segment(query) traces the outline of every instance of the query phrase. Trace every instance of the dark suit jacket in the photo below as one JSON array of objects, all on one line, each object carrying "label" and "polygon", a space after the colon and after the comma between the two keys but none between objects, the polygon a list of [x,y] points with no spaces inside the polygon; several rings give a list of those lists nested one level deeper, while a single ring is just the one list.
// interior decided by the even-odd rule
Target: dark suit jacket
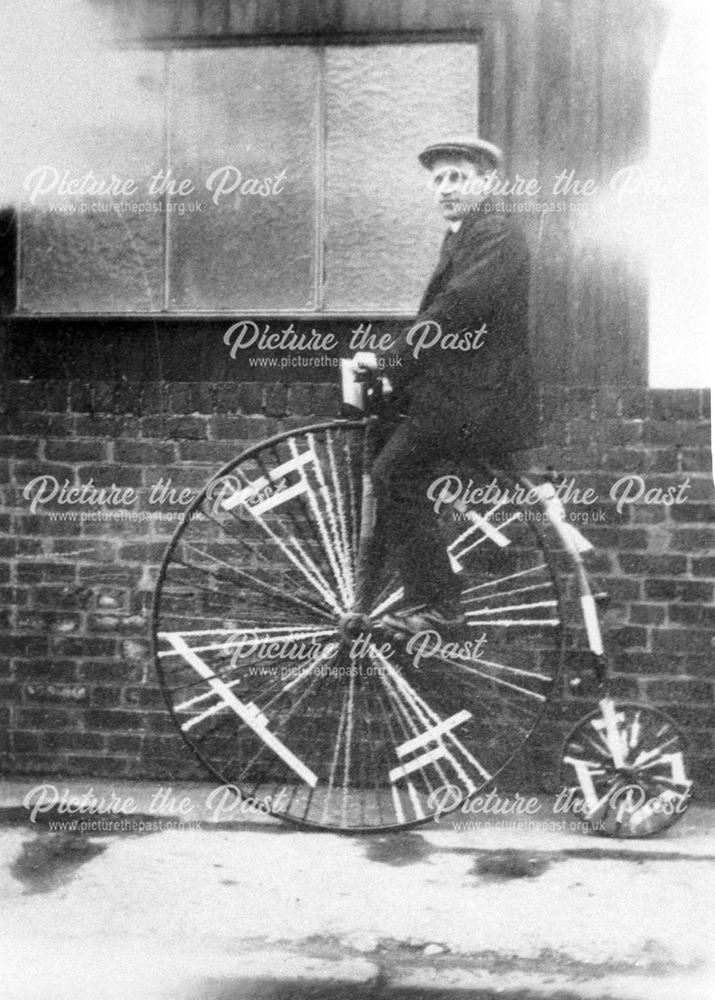
[{"label": "dark suit jacket", "polygon": [[[436,269],[425,292],[415,322],[403,330],[387,355],[400,355],[402,366],[385,369],[399,395],[406,399],[409,413],[430,413],[444,426],[445,434],[457,434],[467,425],[473,426],[477,440],[509,450],[533,446],[537,441],[537,412],[534,378],[528,344],[529,253],[522,233],[503,212],[469,212],[457,233],[447,233]],[[416,360],[413,355],[416,334],[412,334],[412,347],[407,336],[414,325],[429,320],[437,321],[443,336],[478,330],[485,325],[479,350],[460,350],[435,346],[423,349]]]}]

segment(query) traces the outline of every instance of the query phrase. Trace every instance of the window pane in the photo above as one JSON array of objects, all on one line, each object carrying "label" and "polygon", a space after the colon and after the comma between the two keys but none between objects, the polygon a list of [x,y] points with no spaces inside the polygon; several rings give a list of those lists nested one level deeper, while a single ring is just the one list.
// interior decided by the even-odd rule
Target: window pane
[{"label": "window pane", "polygon": [[[25,179],[28,204],[21,218],[22,260],[19,281],[19,310],[38,312],[150,312],[163,308],[163,239],[161,214],[153,210],[158,200],[147,195],[149,179],[163,159],[164,57],[161,53],[120,53],[108,55],[107,79],[96,79],[97,93],[84,91],[85,104],[75,116],[71,128],[44,131],[43,160],[32,167]],[[112,179],[135,184],[132,195],[98,194],[96,184],[111,185]]]},{"label": "window pane", "polygon": [[317,51],[304,47],[259,47],[178,52],[174,55],[171,109],[172,171],[175,178],[192,178],[197,193],[184,198],[173,197],[173,203],[198,201],[203,206],[200,213],[170,214],[170,307],[178,310],[281,310],[314,308],[318,121],[319,63]]},{"label": "window pane", "polygon": [[326,188],[326,310],[415,310],[435,260],[443,227],[433,206],[424,171],[415,158],[428,143],[454,134],[477,133],[478,53],[475,45],[439,43],[326,48],[327,136]]}]

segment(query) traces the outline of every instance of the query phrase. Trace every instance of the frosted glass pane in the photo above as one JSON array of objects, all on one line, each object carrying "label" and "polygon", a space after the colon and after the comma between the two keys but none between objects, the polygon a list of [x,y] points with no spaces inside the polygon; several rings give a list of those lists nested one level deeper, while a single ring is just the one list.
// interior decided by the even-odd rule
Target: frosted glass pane
[{"label": "frosted glass pane", "polygon": [[[156,52],[123,52],[107,55],[113,76],[96,82],[102,93],[84,93],[86,106],[75,110],[73,121],[42,123],[42,159],[28,168],[21,222],[22,253],[19,280],[19,310],[31,312],[150,312],[163,307],[163,224],[156,200],[147,194],[151,176],[163,159],[164,55]],[[100,194],[98,184],[111,185],[113,178],[122,185],[131,184],[131,194]]]},{"label": "frosted glass pane", "polygon": [[327,146],[326,163],[326,310],[414,310],[436,259],[443,226],[432,203],[426,173],[416,160],[417,153],[431,142],[453,134],[476,133],[478,118],[478,50],[473,44],[428,44],[328,47],[326,51]]},{"label": "frosted glass pane", "polygon": [[[318,52],[306,47],[268,47],[182,51],[174,55],[171,112],[173,176],[192,179],[197,194],[173,202],[199,200],[202,212],[170,215],[170,308],[191,310],[314,309],[319,71]],[[223,175],[224,190],[218,190]]]}]

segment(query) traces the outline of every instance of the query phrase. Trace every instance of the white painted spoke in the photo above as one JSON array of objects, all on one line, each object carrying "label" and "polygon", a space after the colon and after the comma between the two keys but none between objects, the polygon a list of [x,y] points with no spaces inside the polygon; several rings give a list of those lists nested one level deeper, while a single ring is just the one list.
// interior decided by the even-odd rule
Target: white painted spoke
[{"label": "white painted spoke", "polygon": [[[324,517],[319,505],[317,496],[308,478],[304,463],[298,469],[304,489],[303,492],[306,497],[323,546],[323,552],[332,571],[345,611],[350,607],[352,602],[347,587],[346,581],[336,555],[336,544],[335,533],[331,538],[329,517]],[[312,438],[308,437],[311,444],[311,453],[315,456],[311,467],[317,478],[317,471],[320,466],[320,461],[314,451]],[[300,458],[295,440],[291,438],[288,442],[291,453],[296,461]]]},{"label": "white painted spoke", "polygon": [[354,553],[349,536],[349,526],[347,522],[343,490],[338,476],[333,437],[331,433],[327,431],[326,438],[329,465],[332,483],[336,504],[336,514],[340,540],[340,549],[345,573],[349,584],[351,600],[354,600],[355,590],[355,582],[353,562]]},{"label": "white painted spoke", "polygon": [[545,588],[554,587],[550,580],[544,582],[520,588],[504,591],[499,591],[491,594],[464,599],[460,602],[464,604],[475,603],[484,603],[495,598],[500,598],[533,591]]},{"label": "white painted spoke", "polygon": [[492,581],[487,581],[482,583],[465,589],[462,594],[470,593],[491,587],[497,588],[501,583],[535,573],[547,568],[547,563],[544,562],[524,570],[520,571],[496,579]]},{"label": "white painted spoke", "polygon": [[179,635],[167,634],[175,648],[182,653],[183,657],[214,690],[218,696],[235,714],[300,777],[313,788],[317,783],[317,776],[268,729],[268,721],[259,708],[251,703],[245,703],[238,699],[228,685],[218,677],[204,661],[193,652]]},{"label": "white painted spoke", "polygon": [[497,607],[490,607],[480,610],[466,611],[467,617],[475,617],[479,616],[512,611],[547,607],[551,608],[557,606],[557,601],[553,600],[547,601],[516,604]]},{"label": "white painted spoke", "polygon": [[555,627],[561,624],[561,619],[511,619],[483,620],[467,622],[470,627],[482,627],[486,625],[497,627],[524,627],[541,626]]},{"label": "white painted spoke", "polygon": [[[396,685],[416,708],[421,711],[425,720],[434,723],[438,723],[442,721],[425,700],[421,698],[408,682],[399,674],[375,645],[371,644],[370,648],[386,669],[387,674],[391,677]],[[437,738],[440,745],[444,739],[450,739],[468,762],[472,764],[486,781],[492,776],[466,749],[451,729],[442,737]],[[450,751],[447,751],[447,756],[460,777],[468,788],[468,793],[474,789],[474,784]]]},{"label": "white painted spoke", "polygon": [[400,587],[391,594],[371,612],[370,617],[372,618],[376,618],[383,614],[387,610],[402,601],[404,597],[404,588]]},{"label": "white painted spoke", "polygon": [[472,675],[477,676],[499,685],[509,688],[522,694],[525,694],[542,702],[546,700],[546,696],[539,693],[512,683],[503,679],[481,671],[458,660],[449,660],[440,656],[436,656],[435,658],[448,665],[465,671]]}]

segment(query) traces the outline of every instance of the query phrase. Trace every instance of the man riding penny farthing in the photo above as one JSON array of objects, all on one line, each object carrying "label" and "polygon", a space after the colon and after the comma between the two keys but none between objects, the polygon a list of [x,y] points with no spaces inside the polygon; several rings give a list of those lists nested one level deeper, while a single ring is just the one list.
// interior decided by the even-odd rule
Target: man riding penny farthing
[{"label": "man riding penny farthing", "polygon": [[[414,609],[396,624],[415,632],[428,627],[451,629],[466,622],[460,601],[461,583],[452,566],[436,524],[428,489],[443,463],[478,465],[486,460],[503,466],[512,451],[535,445],[538,420],[533,372],[528,342],[529,255],[524,236],[488,193],[502,165],[502,152],[493,144],[476,139],[447,141],[428,146],[418,157],[430,174],[434,200],[447,225],[438,263],[423,296],[416,321],[403,331],[387,354],[401,361],[389,369],[394,401],[406,411],[406,417],[383,444],[372,466],[371,476],[378,512],[371,561],[378,567],[391,547],[398,564],[407,603]],[[364,352],[354,358],[356,365],[376,369],[379,359]]]},{"label": "man riding penny farthing", "polygon": [[[649,706],[613,702],[605,690],[606,664],[594,593],[581,557],[591,546],[569,522],[552,484],[518,472],[514,453],[536,444],[537,409],[528,341],[529,256],[523,235],[489,192],[502,166],[501,150],[480,138],[431,144],[420,155],[448,231],[416,318],[381,358],[363,351],[345,365],[344,376],[367,380],[368,410],[357,419],[339,419],[281,433],[248,449],[218,471],[195,500],[170,543],[159,573],[152,618],[153,643],[160,683],[170,712],[188,746],[216,779],[282,818],[306,826],[347,832],[395,829],[430,820],[448,801],[456,807],[493,782],[536,728],[564,659],[564,563],[601,684],[600,706],[574,728],[563,751],[564,781],[581,794],[584,815],[619,837],[656,832],[677,818],[689,795],[683,740],[673,721]],[[389,389],[389,405],[380,401],[379,385]]]}]

